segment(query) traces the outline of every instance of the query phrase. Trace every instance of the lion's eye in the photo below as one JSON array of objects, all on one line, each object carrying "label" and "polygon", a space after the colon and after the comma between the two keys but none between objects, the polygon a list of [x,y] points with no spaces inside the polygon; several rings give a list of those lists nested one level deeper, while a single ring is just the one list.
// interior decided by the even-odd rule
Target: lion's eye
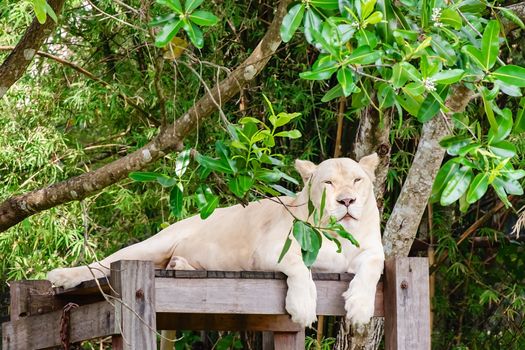
[{"label": "lion's eye", "polygon": [[354,183],[357,183],[361,181],[363,179],[361,178],[356,178],[355,180],[354,178]]},{"label": "lion's eye", "polygon": [[331,181],[327,180],[329,181],[324,181],[324,183],[328,185],[332,185],[333,184],[332,181]]}]

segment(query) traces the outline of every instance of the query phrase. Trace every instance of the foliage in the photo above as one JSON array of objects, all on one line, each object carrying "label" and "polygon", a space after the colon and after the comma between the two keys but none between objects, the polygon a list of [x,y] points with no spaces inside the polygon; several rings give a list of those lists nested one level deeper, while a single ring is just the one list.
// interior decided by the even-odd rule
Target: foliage
[{"label": "foliage", "polygon": [[[432,242],[437,259],[433,344],[435,348],[520,349],[524,347],[523,240],[508,236],[513,218],[512,208],[503,211],[476,231],[476,239],[458,244],[458,238],[487,211],[506,198],[516,207],[524,205],[518,194],[523,185],[525,164],[523,102],[520,98],[523,79],[523,23],[502,2],[405,0],[395,4],[389,1],[308,1],[292,4],[281,33],[290,43],[280,48],[263,72],[245,89],[237,102],[223,105],[225,120],[218,115],[202,122],[197,133],[186,140],[184,152],[170,154],[147,169],[151,182],[122,181],[79,203],[63,205],[33,216],[0,235],[1,279],[43,278],[46,270],[59,266],[80,264],[146,238],[175,221],[200,212],[199,192],[211,210],[217,197],[224,206],[254,199],[254,192],[244,191],[250,184],[272,196],[273,184],[294,191],[297,185],[283,174],[291,173],[291,159],[304,158],[319,161],[330,157],[335,146],[337,98],[348,94],[348,106],[344,112],[343,153],[347,155],[360,121],[359,112],[371,105],[382,119],[390,107],[395,109],[390,136],[392,154],[388,177],[384,217],[388,218],[417,148],[422,123],[438,115],[454,84],[463,83],[479,95],[463,113],[454,115],[450,126],[455,135],[442,141],[449,153],[434,191]],[[164,91],[167,123],[179,117],[206,91],[203,82],[210,86],[248,56],[273,16],[274,2],[203,2],[193,10],[213,13],[220,20],[210,29],[197,21],[190,26],[202,27],[202,48],[197,49],[200,39],[181,29],[172,37],[188,44],[177,57],[165,55],[167,49],[153,45],[165,26],[149,27],[150,18],[166,16],[175,21],[182,16],[161,2],[147,9],[137,0],[122,2],[103,0],[95,2],[97,9],[77,0],[67,1],[57,30],[41,49],[79,65],[108,84],[103,85],[59,63],[38,57],[22,79],[0,100],[0,200],[51,184],[99,167],[141,147],[157,133],[162,120],[156,77]],[[42,1],[0,1],[0,45],[16,45]],[[303,242],[307,261],[321,225],[296,224],[298,241]],[[275,111],[301,111],[276,131],[272,122],[280,113],[265,110],[264,92]],[[232,158],[236,172],[215,167],[202,181],[205,165],[229,165]],[[518,24],[513,32],[503,28],[501,16]],[[277,181],[268,183],[258,178],[262,167]],[[278,132],[299,130],[301,138],[279,137]],[[123,93],[147,113],[142,113],[121,98]],[[251,144],[240,133],[265,137]],[[282,163],[272,164],[263,162],[265,152]],[[482,238],[491,243],[487,249],[473,244]],[[165,57],[162,72],[155,64],[159,57]],[[189,337],[181,341],[189,347],[198,339]],[[0,51],[0,59],[7,57],[8,51]],[[306,40],[293,33],[304,32]]]}]

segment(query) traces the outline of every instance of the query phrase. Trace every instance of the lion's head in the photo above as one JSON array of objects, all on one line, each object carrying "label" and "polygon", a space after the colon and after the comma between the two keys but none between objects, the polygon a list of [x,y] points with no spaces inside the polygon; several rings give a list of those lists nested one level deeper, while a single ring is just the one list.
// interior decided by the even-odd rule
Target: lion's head
[{"label": "lion's head", "polygon": [[362,218],[366,208],[376,207],[373,189],[374,173],[379,161],[377,154],[374,153],[363,158],[358,162],[348,158],[337,158],[324,161],[318,165],[309,161],[297,160],[295,166],[303,179],[305,186],[303,193],[309,194],[314,205],[319,209],[323,191],[326,190],[326,203],[323,218],[324,223],[333,215],[344,227],[349,228],[355,227]]}]

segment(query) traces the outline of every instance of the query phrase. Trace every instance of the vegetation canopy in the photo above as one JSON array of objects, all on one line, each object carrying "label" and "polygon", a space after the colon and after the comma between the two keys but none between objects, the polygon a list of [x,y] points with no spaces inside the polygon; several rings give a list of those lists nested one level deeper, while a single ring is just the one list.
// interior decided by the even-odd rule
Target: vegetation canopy
[{"label": "vegetation canopy", "polygon": [[[525,317],[523,206],[525,107],[525,63],[523,59],[525,4],[482,0],[291,0],[253,2],[185,0],[24,0],[5,0],[0,3],[0,213],[0,272],[4,280],[41,277],[52,268],[91,260],[148,237],[177,220],[196,214],[206,219],[217,207],[274,196],[291,195],[300,187],[291,165],[296,157],[318,162],[331,157],[348,156],[358,159],[375,151],[381,157],[374,187],[383,217],[383,242],[387,256],[425,255],[434,262],[431,270],[434,346],[439,349],[524,348]],[[294,238],[300,243],[305,264],[312,265],[324,237],[360,244],[332,219],[327,227],[320,225],[323,209],[308,205],[313,225],[296,219],[283,245],[281,259]],[[381,321],[376,319],[363,336],[352,335],[329,320],[323,348],[356,349],[366,343],[377,349],[376,335],[381,333]],[[231,334],[216,338],[218,348],[239,348],[251,340]],[[197,335],[186,332],[177,349],[197,341]],[[306,343],[313,347],[319,345],[313,338]]]}]

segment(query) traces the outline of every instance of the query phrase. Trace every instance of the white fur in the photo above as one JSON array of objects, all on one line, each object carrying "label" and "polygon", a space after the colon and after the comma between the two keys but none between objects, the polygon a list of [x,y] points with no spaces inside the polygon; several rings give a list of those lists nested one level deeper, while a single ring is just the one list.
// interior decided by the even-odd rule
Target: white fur
[{"label": "white fur", "polygon": [[[307,202],[309,195],[315,206],[319,207],[323,190],[326,189],[326,212],[322,219],[325,224],[331,214],[361,243],[359,249],[342,238],[343,252],[338,254],[334,243],[323,237],[322,247],[313,268],[317,272],[349,272],[357,274],[344,295],[347,318],[358,327],[368,322],[373,314],[376,286],[383,268],[384,256],[380,235],[379,216],[372,188],[373,175],[378,156],[374,154],[362,159],[359,163],[347,158],[331,159],[323,162],[317,166],[307,161],[296,161],[296,167],[306,183],[304,189],[294,198],[284,197],[253,202],[245,207],[238,205],[227,208],[218,209],[205,221],[196,216],[175,223],[151,238],[123,249],[98,262],[85,266],[52,270],[47,277],[56,286],[73,287],[85,280],[108,275],[110,263],[119,260],[152,260],[157,268],[227,270],[254,270],[281,271],[287,275],[288,292],[286,298],[286,308],[294,321],[304,326],[310,326],[316,319],[316,289],[309,269],[303,264],[298,243],[294,239],[289,251],[279,264],[278,258],[293,221],[289,211],[302,220],[308,220]],[[356,199],[347,207],[338,201],[349,198]],[[280,202],[287,204],[287,210]]]}]

